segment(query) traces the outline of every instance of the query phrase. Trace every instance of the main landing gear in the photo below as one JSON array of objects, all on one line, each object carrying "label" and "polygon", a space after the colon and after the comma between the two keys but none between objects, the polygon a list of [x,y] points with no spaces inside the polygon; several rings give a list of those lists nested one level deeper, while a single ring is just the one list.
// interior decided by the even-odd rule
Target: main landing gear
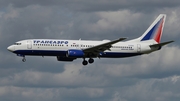
[{"label": "main landing gear", "polygon": [[89,61],[90,64],[94,62],[94,60],[95,59],[91,58],[87,61],[86,59],[85,61],[85,57],[82,63],[83,65],[87,65]]}]

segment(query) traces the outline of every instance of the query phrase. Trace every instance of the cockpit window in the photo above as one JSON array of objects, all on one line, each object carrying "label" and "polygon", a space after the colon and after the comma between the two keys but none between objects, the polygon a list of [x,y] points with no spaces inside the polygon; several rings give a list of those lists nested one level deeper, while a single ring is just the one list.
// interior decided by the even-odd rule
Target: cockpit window
[{"label": "cockpit window", "polygon": [[14,43],[14,45],[21,45],[21,43]]}]

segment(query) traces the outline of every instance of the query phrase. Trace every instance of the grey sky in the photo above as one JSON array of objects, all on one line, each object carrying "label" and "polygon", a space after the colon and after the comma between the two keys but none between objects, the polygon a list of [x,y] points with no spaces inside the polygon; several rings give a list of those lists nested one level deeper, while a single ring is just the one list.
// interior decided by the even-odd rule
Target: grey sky
[{"label": "grey sky", "polygon": [[[180,97],[179,84],[180,86],[180,70],[179,66],[180,54],[179,40],[180,34],[180,12],[180,0],[174,0],[171,1],[167,0],[115,0],[34,0],[0,0],[0,64],[0,100],[5,101],[76,101],[140,101],[179,101]],[[167,16],[162,41],[176,40],[175,42],[163,48],[159,51],[154,53],[130,58],[116,59],[96,59],[94,64],[86,66],[81,66],[82,59],[78,59],[71,63],[61,62],[56,61],[56,57],[27,57],[27,62],[23,63],[21,62],[21,58],[7,51],[6,48],[10,45],[17,41],[25,39],[38,38],[80,39],[99,40],[108,39],[112,40],[121,37],[135,38],[144,33],[144,32],[160,13],[165,13]]]}]

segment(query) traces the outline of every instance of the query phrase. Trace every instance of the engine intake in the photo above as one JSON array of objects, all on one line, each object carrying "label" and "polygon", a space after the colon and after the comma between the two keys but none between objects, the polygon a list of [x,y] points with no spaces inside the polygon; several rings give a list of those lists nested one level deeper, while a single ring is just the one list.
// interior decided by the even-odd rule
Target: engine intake
[{"label": "engine intake", "polygon": [[67,51],[67,57],[69,57],[80,58],[84,56],[84,52],[81,50],[73,49],[71,49]]}]

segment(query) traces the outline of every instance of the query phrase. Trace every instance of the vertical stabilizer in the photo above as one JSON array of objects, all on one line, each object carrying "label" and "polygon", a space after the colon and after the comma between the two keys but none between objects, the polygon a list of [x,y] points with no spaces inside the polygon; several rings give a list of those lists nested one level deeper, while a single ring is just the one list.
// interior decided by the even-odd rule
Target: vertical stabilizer
[{"label": "vertical stabilizer", "polygon": [[144,33],[142,36],[136,39],[130,41],[145,41],[152,40],[152,39],[158,43],[160,43],[161,38],[163,31],[164,26],[166,18],[166,14],[160,14],[156,19]]},{"label": "vertical stabilizer", "polygon": [[141,37],[141,41],[145,41],[148,40],[153,39],[158,43],[160,43],[161,38],[163,31],[165,21],[166,17],[166,15],[164,14],[160,14],[157,18],[145,32]]}]

